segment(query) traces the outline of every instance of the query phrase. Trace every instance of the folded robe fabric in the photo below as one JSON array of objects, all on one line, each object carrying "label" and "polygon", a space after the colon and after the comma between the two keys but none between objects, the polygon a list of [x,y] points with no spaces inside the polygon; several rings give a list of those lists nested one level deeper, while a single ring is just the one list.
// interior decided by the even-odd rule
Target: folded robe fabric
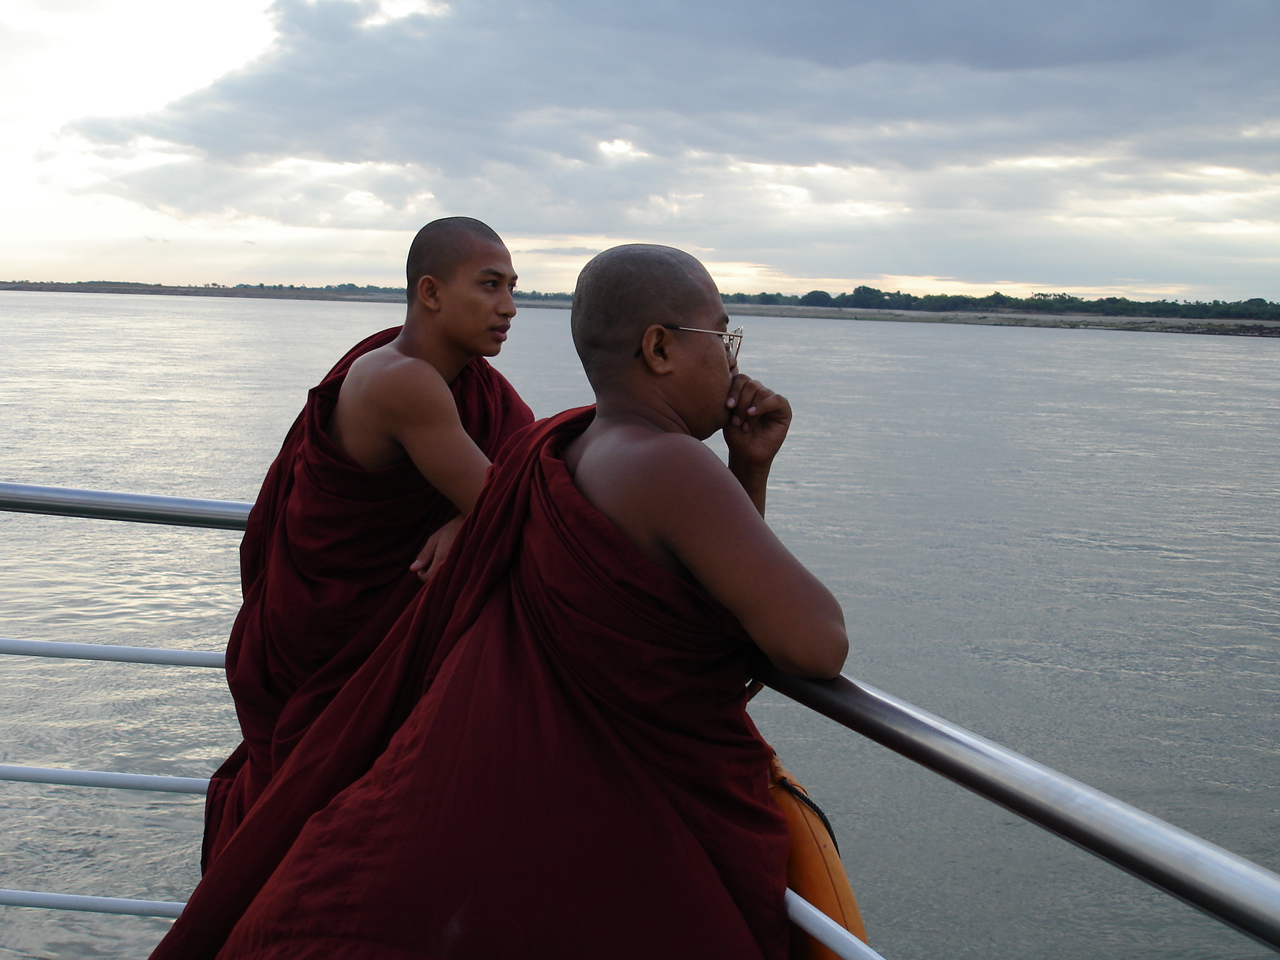
[{"label": "folded robe fabric", "polygon": [[[428,483],[408,458],[382,470],[367,470],[354,463],[330,439],[327,430],[346,373],[354,359],[395,339],[398,327],[371,336],[355,346],[311,392],[266,477],[250,517],[241,548],[242,604],[227,649],[227,675],[245,740],[213,776],[206,804],[204,865],[217,855],[300,735],[420,591],[421,581],[408,568],[431,534],[458,514],[456,508]],[[507,381],[482,358],[475,358],[450,385],[464,429],[491,460],[510,436],[533,421],[532,414]]]},{"label": "folded robe fabric", "polygon": [[495,958],[785,958],[788,934],[783,905],[788,847],[785,821],[768,796],[770,753],[745,712],[747,663],[753,648],[734,618],[698,586],[658,568],[579,495],[558,452],[591,420],[590,408],[539,423],[508,444],[445,566],[307,733],[194,893],[186,910],[152,957],[165,958]]}]

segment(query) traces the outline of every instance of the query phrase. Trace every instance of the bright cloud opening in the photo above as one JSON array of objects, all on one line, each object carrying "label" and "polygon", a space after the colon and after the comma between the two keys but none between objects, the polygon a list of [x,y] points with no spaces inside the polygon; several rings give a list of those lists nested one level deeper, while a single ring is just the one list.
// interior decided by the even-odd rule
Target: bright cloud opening
[{"label": "bright cloud opening", "polygon": [[634,160],[649,156],[649,154],[636,148],[632,142],[619,139],[611,141],[598,143],[598,148],[608,159],[623,160]]},{"label": "bright cloud opening", "polygon": [[377,10],[361,23],[365,26],[379,26],[414,15],[437,17],[447,16],[453,10],[448,2],[435,2],[435,0],[377,0]]}]

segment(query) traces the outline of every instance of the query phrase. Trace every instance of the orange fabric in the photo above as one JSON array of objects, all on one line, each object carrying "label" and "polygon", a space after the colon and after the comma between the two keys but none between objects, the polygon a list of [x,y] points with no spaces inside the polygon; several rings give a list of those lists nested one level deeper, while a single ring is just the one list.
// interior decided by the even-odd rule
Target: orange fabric
[{"label": "orange fabric", "polygon": [[[817,813],[789,792],[784,783],[808,797],[807,791],[789,774],[775,754],[771,764],[770,796],[785,816],[790,837],[787,871],[788,886],[798,895],[866,943],[867,937],[859,909],[831,835]],[[791,960],[838,960],[837,955],[792,924],[790,954]]]}]

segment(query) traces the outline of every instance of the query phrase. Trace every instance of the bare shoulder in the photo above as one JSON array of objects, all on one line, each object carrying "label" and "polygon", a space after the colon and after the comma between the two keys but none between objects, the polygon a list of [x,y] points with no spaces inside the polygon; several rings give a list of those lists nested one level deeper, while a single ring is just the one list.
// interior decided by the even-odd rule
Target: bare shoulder
[{"label": "bare shoulder", "polygon": [[389,344],[362,356],[352,363],[343,386],[344,390],[350,387],[349,393],[367,396],[369,399],[394,405],[416,399],[425,399],[437,402],[447,399],[452,405],[452,395],[447,384],[434,366],[424,360],[406,355]]},{"label": "bare shoulder", "polygon": [[779,668],[798,675],[832,677],[838,672],[847,651],[842,612],[833,597],[772,533],[741,484],[712,450],[689,435],[648,430],[636,425],[609,425],[596,422],[566,449],[565,460],[581,493],[648,557],[667,570],[698,582],[734,614],[759,646]]},{"label": "bare shoulder", "polygon": [[329,426],[329,437],[354,461],[369,470],[387,466],[412,454],[413,434],[425,431],[461,431],[459,416],[451,391],[437,370],[427,362],[406,355],[388,345],[363,355],[353,362],[343,382]]},{"label": "bare shoulder", "polygon": [[689,487],[698,489],[734,481],[722,462],[703,442],[684,434],[659,432],[632,426],[600,427],[593,424],[567,451],[566,459],[579,487],[584,490],[616,489],[621,494],[643,493],[645,498]]},{"label": "bare shoulder", "polygon": [[652,560],[673,572],[687,572],[679,555],[679,540],[717,518],[723,522],[727,511],[737,520],[752,524],[759,519],[744,492],[715,453],[699,440],[684,434],[658,432],[634,426],[593,426],[566,449],[566,462],[582,495]]}]

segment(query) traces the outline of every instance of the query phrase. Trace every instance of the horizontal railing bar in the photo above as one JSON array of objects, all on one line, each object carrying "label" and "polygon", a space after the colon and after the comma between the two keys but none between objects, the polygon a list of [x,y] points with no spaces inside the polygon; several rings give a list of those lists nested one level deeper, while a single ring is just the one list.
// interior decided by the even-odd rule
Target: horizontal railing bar
[{"label": "horizontal railing bar", "polygon": [[[178,918],[185,907],[186,903],[58,894],[0,889],[0,905],[17,906],[155,917]],[[788,888],[785,903],[789,918],[808,933],[813,936],[844,960],[882,960],[884,958]]]},{"label": "horizontal railing bar", "polygon": [[17,906],[148,917],[177,918],[181,913],[186,903],[45,893],[38,892],[0,889],[0,906]]},{"label": "horizontal railing bar", "polygon": [[225,664],[225,654],[221,652],[181,650],[96,644],[24,640],[0,638],[0,654],[68,659],[76,659],[164,665],[210,667],[222,668]]},{"label": "horizontal railing bar", "polygon": [[99,771],[87,771],[58,768],[47,768],[0,764],[0,780],[49,784],[206,795],[209,779],[172,776],[130,774]]},{"label": "horizontal railing bar", "polygon": [[844,960],[885,960],[882,956],[788,887],[785,893],[784,904],[789,919],[803,930]]},{"label": "horizontal railing bar", "polygon": [[244,530],[252,504],[244,502],[200,499],[112,492],[0,482],[0,510],[78,517],[236,530]]},{"label": "horizontal railing bar", "polygon": [[[58,894],[0,889],[0,905],[154,917],[177,918],[185,907],[186,903]],[[844,960],[885,960],[882,956],[862,942],[788,888],[785,895],[785,906],[790,919]]]},{"label": "horizontal railing bar", "polygon": [[1144,812],[874,688],[843,676],[827,682],[792,677],[763,662],[755,671],[759,680],[781,693],[985,797],[1275,949],[1280,949],[1280,876]]}]

